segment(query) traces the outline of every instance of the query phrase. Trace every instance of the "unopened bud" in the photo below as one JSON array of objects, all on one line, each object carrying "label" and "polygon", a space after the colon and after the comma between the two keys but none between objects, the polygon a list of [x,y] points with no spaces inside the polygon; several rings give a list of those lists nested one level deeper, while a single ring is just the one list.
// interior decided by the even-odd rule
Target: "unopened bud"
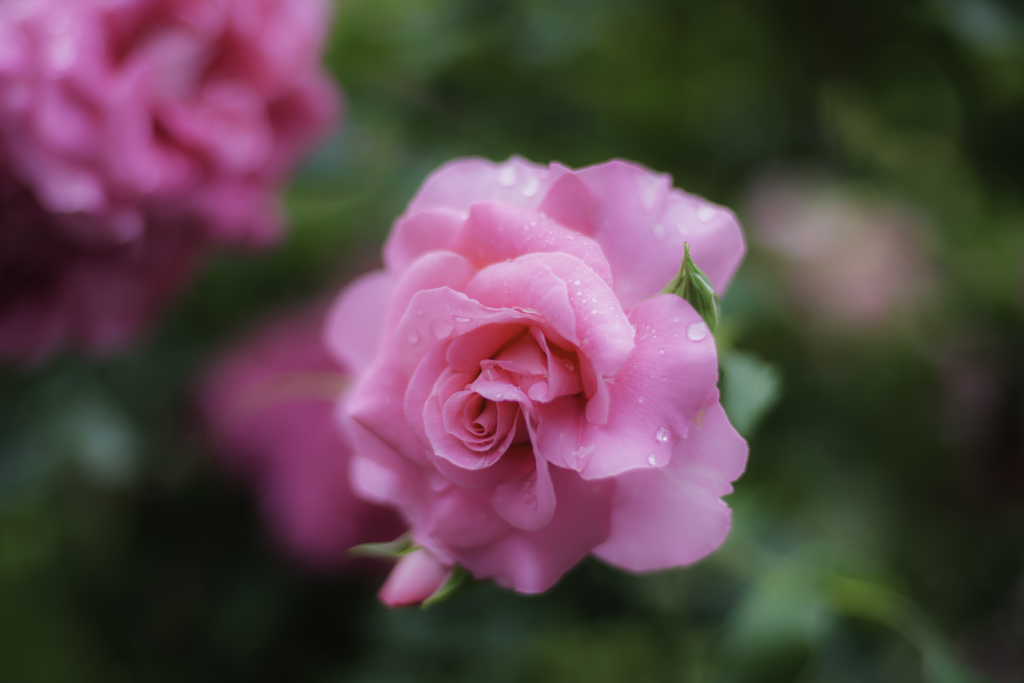
[{"label": "unopened bud", "polygon": [[678,273],[662,292],[679,296],[689,302],[702,318],[710,331],[714,332],[720,317],[719,303],[714,288],[706,275],[696,266],[690,255],[688,243],[684,243],[684,255],[681,267]]}]

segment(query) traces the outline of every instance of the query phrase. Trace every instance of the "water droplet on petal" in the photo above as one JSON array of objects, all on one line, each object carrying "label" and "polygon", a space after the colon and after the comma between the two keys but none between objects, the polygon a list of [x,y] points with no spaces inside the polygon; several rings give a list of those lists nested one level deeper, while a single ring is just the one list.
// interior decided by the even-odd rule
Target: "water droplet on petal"
[{"label": "water droplet on petal", "polygon": [[653,467],[657,465],[657,461],[656,457],[653,453],[648,456],[647,460],[649,464],[649,465]]},{"label": "water droplet on petal", "polygon": [[536,179],[529,179],[523,188],[522,192],[523,196],[527,197],[531,197],[537,194],[539,187],[539,181]]},{"label": "water droplet on petal", "polygon": [[437,320],[432,323],[432,329],[435,336],[438,340],[444,339],[451,335],[454,330],[454,326],[444,321]]},{"label": "water droplet on petal", "polygon": [[693,322],[687,328],[687,338],[692,341],[697,342],[702,340],[708,335],[708,329],[705,323],[701,322]]},{"label": "water droplet on petal", "polygon": [[411,344],[417,344],[419,340],[419,335],[415,330],[408,335],[408,342]]},{"label": "water droplet on petal", "polygon": [[578,278],[574,280],[574,285],[578,286],[581,284],[581,280]]},{"label": "water droplet on petal", "polygon": [[592,309],[592,314],[596,314],[598,312],[596,308]]},{"label": "water droplet on petal", "polygon": [[662,239],[665,233],[664,226],[660,223],[655,223],[652,228],[655,235],[658,240]]},{"label": "water droplet on petal", "polygon": [[518,177],[516,169],[512,165],[507,165],[501,169],[498,175],[498,183],[504,187],[511,187],[516,184]]},{"label": "water droplet on petal", "polygon": [[643,396],[641,396],[637,398],[637,402],[642,404],[644,401],[645,400]]},{"label": "water droplet on petal", "polygon": [[668,429],[664,427],[660,427],[656,432],[655,436],[658,442],[663,443],[667,443],[669,439],[669,433]]},{"label": "water droplet on petal", "polygon": [[581,296],[583,294],[582,290],[577,290],[576,294],[579,296]]},{"label": "water droplet on petal", "polygon": [[663,349],[659,349],[658,351],[659,355],[665,355],[665,350]]},{"label": "water droplet on petal", "polygon": [[698,210],[697,215],[698,219],[702,222],[707,222],[711,220],[718,212],[715,208],[708,206],[703,206]]},{"label": "water droplet on petal", "polygon": [[458,323],[466,323],[470,321],[471,320],[467,317],[463,316],[454,316],[454,320]]}]

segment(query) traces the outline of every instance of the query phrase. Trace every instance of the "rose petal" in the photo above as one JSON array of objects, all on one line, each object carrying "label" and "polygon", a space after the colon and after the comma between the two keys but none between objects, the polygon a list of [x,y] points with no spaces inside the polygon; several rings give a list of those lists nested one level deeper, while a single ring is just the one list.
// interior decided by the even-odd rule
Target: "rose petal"
[{"label": "rose petal", "polygon": [[463,403],[460,399],[476,393],[468,391],[455,394],[443,406],[437,397],[430,397],[424,410],[424,422],[427,434],[434,448],[434,455],[445,459],[463,469],[475,470],[490,466],[498,460],[511,444],[516,432],[516,423],[519,413],[519,407],[514,403],[503,402],[499,407],[498,431],[489,438],[490,447],[485,450],[478,450],[475,445],[466,443],[466,437],[471,436],[463,430],[454,429],[453,422],[461,422]]},{"label": "rose petal", "polygon": [[394,273],[400,273],[407,269],[419,256],[431,251],[444,250],[455,234],[465,221],[465,217],[458,211],[445,208],[435,208],[405,215],[396,222],[384,246],[383,253],[384,261],[388,270]]},{"label": "rose petal", "polygon": [[546,525],[535,531],[515,530],[493,545],[469,547],[454,553],[459,562],[479,578],[491,578],[501,585],[525,593],[540,593],[551,587],[564,573],[588,554],[592,548],[607,539],[611,495],[614,484],[609,481],[584,481],[574,472],[553,466],[550,471],[554,494],[558,502],[553,517]]},{"label": "rose petal", "polygon": [[678,271],[683,255],[683,242],[689,242],[692,257],[720,293],[724,291],[745,250],[742,234],[732,213],[694,196],[670,189],[670,179],[635,164],[613,161],[564,174],[547,195],[540,209],[557,221],[592,237],[600,246],[611,266],[615,292],[626,309],[660,292]]},{"label": "rose petal", "polygon": [[325,345],[339,363],[356,376],[370,365],[381,345],[388,306],[394,285],[393,277],[384,270],[372,272],[357,279],[347,287],[333,305],[328,314],[324,332]]},{"label": "rose petal", "polygon": [[[405,415],[403,398],[409,380],[399,364],[382,355],[376,363],[367,370],[356,384],[348,402],[348,412],[352,420],[366,428],[390,448],[414,460],[423,452],[423,446],[413,433]],[[366,455],[361,450],[356,451]]]},{"label": "rose petal", "polygon": [[446,358],[451,367],[460,372],[470,373],[479,371],[481,362],[492,357],[503,347],[512,340],[522,334],[526,328],[519,325],[512,325],[490,324],[471,330],[453,339],[446,352]]},{"label": "rose petal", "polygon": [[504,484],[496,488],[493,502],[494,508],[501,517],[517,528],[529,531],[537,530],[549,523],[554,514],[556,503],[556,499],[547,461],[535,455],[535,468],[525,479]]},{"label": "rose petal", "polygon": [[[713,338],[709,333],[695,342],[686,335],[690,326],[703,324],[699,316],[686,301],[674,295],[663,295],[644,302],[635,308],[631,317],[638,330],[636,350],[609,387],[610,404],[607,423],[598,426],[567,409],[566,403],[536,406],[538,425],[537,444],[547,459],[562,466],[577,468],[580,464],[579,450],[590,454],[580,474],[587,479],[610,477],[631,469],[664,465],[668,460],[673,444],[686,436],[689,423],[699,412],[713,391],[717,380],[717,360]],[[580,434],[578,445],[574,442],[576,433]],[[570,437],[556,437],[556,432]]]},{"label": "rose petal", "polygon": [[430,208],[445,208],[464,211],[468,211],[472,205],[482,201],[494,200],[526,208],[536,208],[545,195],[550,184],[548,168],[531,163],[516,155],[503,164],[497,164],[487,159],[475,158],[460,159],[445,164],[428,176],[407,209],[407,215]]},{"label": "rose petal", "polygon": [[399,323],[396,336],[398,356],[404,370],[411,375],[422,359],[438,347],[486,325],[510,324],[517,325],[536,324],[540,322],[538,314],[510,309],[490,308],[467,296],[448,287],[441,287],[416,293]]},{"label": "rose petal", "polygon": [[[427,312],[418,307],[410,308],[411,301],[419,292],[444,287],[457,291],[463,291],[466,284],[476,272],[475,268],[461,256],[450,252],[438,251],[429,253],[418,259],[408,268],[399,277],[393,293],[385,330],[385,339],[393,339],[400,322],[406,314],[413,310],[418,317],[423,317]],[[413,340],[407,335],[399,338],[399,347],[416,344],[420,338]]]},{"label": "rose petal", "polygon": [[477,469],[464,468],[443,457],[432,457],[436,470],[448,481],[460,487],[468,489],[486,489],[490,491],[495,487],[513,481],[520,481],[534,466],[533,451],[529,444],[512,444],[504,453],[489,466]]},{"label": "rose petal", "polygon": [[597,243],[573,230],[569,229],[534,211],[498,202],[480,202],[472,206],[467,220],[452,240],[450,249],[463,255],[478,268],[512,259],[531,253],[564,253],[574,256],[584,263],[610,286],[612,282],[610,266]]},{"label": "rose petal", "polygon": [[748,449],[747,444],[732,427],[715,396],[686,438],[673,449],[671,462],[663,468],[631,471],[616,478],[609,538],[593,552],[609,563],[633,571],[649,571],[692,563],[716,549],[725,539],[731,523],[731,512],[720,497],[732,491],[730,483],[744,470]]},{"label": "rose petal", "polygon": [[579,349],[599,375],[614,375],[626,360],[633,348],[632,330],[611,289],[583,262],[568,254],[529,254],[511,262],[492,265],[480,271],[466,286],[466,293],[486,306],[536,311],[545,323],[546,332],[550,330]]},{"label": "rose petal", "polygon": [[[431,529],[434,536],[457,554],[461,548],[486,547],[511,533],[514,529],[496,513],[491,504],[493,488],[472,489],[450,484],[447,488],[435,493],[431,503]],[[532,455],[527,463],[530,468],[534,467]],[[515,478],[522,479],[522,475]]]}]

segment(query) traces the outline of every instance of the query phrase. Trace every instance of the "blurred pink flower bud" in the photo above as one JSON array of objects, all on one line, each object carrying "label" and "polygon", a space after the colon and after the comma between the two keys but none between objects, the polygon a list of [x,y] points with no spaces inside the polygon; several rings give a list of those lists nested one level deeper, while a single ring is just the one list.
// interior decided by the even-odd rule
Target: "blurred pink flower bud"
[{"label": "blurred pink flower bud", "polygon": [[452,161],[431,174],[395,225],[383,251],[386,268],[355,281],[335,303],[327,338],[336,356],[362,371],[350,398],[338,407],[357,449],[352,462],[353,487],[365,498],[400,509],[424,554],[403,559],[381,597],[391,605],[419,600],[455,565],[523,593],[543,592],[589,553],[630,571],[648,571],[692,563],[720,546],[730,527],[730,510],[721,499],[746,465],[747,445],[729,423],[718,401],[716,342],[698,313],[682,297],[658,293],[678,274],[687,242],[693,259],[719,292],[724,289],[745,252],[740,228],[730,211],[672,188],[670,177],[618,160],[575,171],[555,163],[545,168],[515,157],[501,165],[475,158]]},{"label": "blurred pink flower bud", "polygon": [[325,0],[7,0],[0,4],[0,357],[35,360],[68,343],[96,353],[119,348],[162,307],[209,245],[266,245],[277,239],[283,222],[276,193],[292,167],[338,117],[340,97],[318,60],[329,23],[329,6]]},{"label": "blurred pink flower bud", "polygon": [[782,258],[785,281],[797,303],[806,311],[824,321],[848,325],[875,325],[891,319],[894,314],[908,311],[921,302],[931,288],[933,277],[926,253],[927,227],[923,218],[907,206],[861,196],[843,187],[788,178],[770,178],[755,186],[750,203],[751,230],[757,241]]},{"label": "blurred pink flower bud", "polygon": [[390,607],[399,607],[420,604],[437,591],[444,583],[452,569],[439,561],[429,550],[420,548],[402,557],[394,567],[379,594],[381,601]]},{"label": "blurred pink flower bud", "polygon": [[277,318],[228,351],[215,363],[202,384],[201,405],[218,454],[228,468],[247,478],[257,491],[272,531],[288,551],[315,568],[331,568],[345,561],[347,549],[359,543],[389,541],[404,530],[395,513],[355,497],[349,486],[348,466],[352,451],[347,434],[333,420],[334,402],[345,393],[352,380],[322,346],[322,309]]}]

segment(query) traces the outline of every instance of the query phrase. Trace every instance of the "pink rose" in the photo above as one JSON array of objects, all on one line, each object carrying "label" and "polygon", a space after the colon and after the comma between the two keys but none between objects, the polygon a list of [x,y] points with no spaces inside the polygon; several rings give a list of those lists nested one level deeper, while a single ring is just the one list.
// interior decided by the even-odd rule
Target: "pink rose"
[{"label": "pink rose", "polygon": [[229,350],[214,365],[202,384],[201,405],[217,450],[226,466],[249,480],[258,493],[273,534],[289,553],[315,568],[330,569],[345,561],[347,549],[356,544],[391,540],[404,529],[393,511],[355,498],[349,486],[348,466],[351,450],[345,430],[339,432],[332,420],[333,403],[350,386],[350,377],[326,351],[322,342],[323,308],[278,317]]},{"label": "pink rose", "polygon": [[329,5],[321,0],[8,0],[0,3],[0,246],[0,356],[35,359],[66,343],[102,352],[122,345],[187,277],[189,268],[211,244],[266,245],[279,236],[282,220],[276,193],[295,163],[338,117],[340,98],[318,60],[328,26]]},{"label": "pink rose", "polygon": [[363,277],[339,297],[329,322],[328,341],[337,356],[357,366],[373,356],[348,401],[339,405],[340,423],[351,430],[358,455],[351,462],[353,485],[365,498],[400,509],[421,549],[402,558],[380,596],[390,605],[417,603],[433,593],[457,562],[474,575],[529,594],[544,591],[590,551],[611,564],[636,572],[692,563],[721,545],[730,526],[730,511],[721,499],[744,468],[748,446],[730,425],[718,401],[715,341],[694,309],[678,295],[657,295],[678,271],[687,241],[694,259],[721,292],[745,252],[742,236],[732,212],[672,188],[670,178],[618,160],[575,171],[555,163],[546,169],[515,157],[502,166],[476,159],[453,161],[432,174],[396,223],[384,249],[386,269]]}]

